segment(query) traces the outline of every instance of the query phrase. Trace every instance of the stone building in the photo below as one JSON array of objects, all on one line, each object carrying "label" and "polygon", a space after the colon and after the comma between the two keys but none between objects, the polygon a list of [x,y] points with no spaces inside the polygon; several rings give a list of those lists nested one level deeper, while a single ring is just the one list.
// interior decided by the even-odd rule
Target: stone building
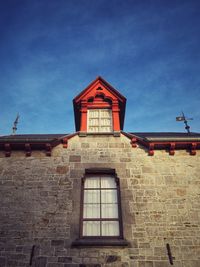
[{"label": "stone building", "polygon": [[72,267],[98,267],[102,266],[139,267],[167,267],[173,265],[177,267],[200,267],[200,134],[194,133],[129,133],[123,132],[126,100],[122,95],[103,79],[99,77],[84,90],[73,100],[75,118],[76,132],[71,134],[10,135],[0,137],[0,198],[1,202],[0,215],[0,266]]}]

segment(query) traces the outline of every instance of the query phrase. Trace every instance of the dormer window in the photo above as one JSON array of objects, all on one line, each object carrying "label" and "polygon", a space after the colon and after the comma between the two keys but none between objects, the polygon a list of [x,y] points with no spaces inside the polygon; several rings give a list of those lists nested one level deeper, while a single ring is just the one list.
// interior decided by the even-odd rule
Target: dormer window
[{"label": "dormer window", "polygon": [[104,133],[113,132],[114,135],[122,130],[123,130],[124,118],[125,112],[126,98],[120,94],[120,93],[104,80],[100,77],[96,77],[98,78],[94,81],[85,89],[77,96],[73,100],[74,105],[74,109],[76,130],[82,133]]},{"label": "dormer window", "polygon": [[94,133],[101,132],[111,132],[113,131],[112,122],[112,113],[111,109],[90,109],[86,112],[88,112],[88,121],[87,123],[88,127],[87,131],[90,132],[96,132]]}]

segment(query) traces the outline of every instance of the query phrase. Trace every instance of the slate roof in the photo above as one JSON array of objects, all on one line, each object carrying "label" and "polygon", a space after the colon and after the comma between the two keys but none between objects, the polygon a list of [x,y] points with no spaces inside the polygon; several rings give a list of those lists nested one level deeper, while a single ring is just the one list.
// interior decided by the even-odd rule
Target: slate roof
[{"label": "slate roof", "polygon": [[[169,132],[131,132],[127,134],[133,135],[139,139],[141,140],[148,141],[196,141],[200,141],[200,133],[193,133],[187,134],[189,133]],[[10,135],[0,136],[0,142],[12,142],[10,143],[17,142],[47,142],[52,142],[69,136],[69,134],[65,133],[61,134],[32,134],[14,135]]]},{"label": "slate roof", "polygon": [[0,136],[0,143],[1,141],[6,142],[34,142],[32,141],[41,142],[50,142],[56,140],[57,140],[64,137],[70,135],[65,133],[66,134],[30,134],[16,135],[12,135]]},{"label": "slate roof", "polygon": [[178,141],[200,141],[200,133],[193,133],[193,132],[189,134],[189,133],[170,132],[132,132],[129,134],[133,135],[139,139],[146,141],[159,141],[163,142]]}]

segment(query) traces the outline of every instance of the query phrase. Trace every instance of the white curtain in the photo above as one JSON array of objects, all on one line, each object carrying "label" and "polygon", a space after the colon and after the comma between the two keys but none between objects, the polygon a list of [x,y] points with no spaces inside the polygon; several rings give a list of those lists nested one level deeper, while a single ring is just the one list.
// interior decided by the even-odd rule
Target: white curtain
[{"label": "white curtain", "polygon": [[101,188],[116,188],[116,185],[115,178],[108,176],[102,176],[101,179]]},{"label": "white curtain", "polygon": [[86,218],[100,218],[100,204],[84,204],[84,208],[83,217]]},{"label": "white curtain", "polygon": [[100,188],[100,177],[90,177],[85,180],[84,188]]},{"label": "white curtain", "polygon": [[87,203],[93,204],[96,203],[100,203],[100,190],[85,190],[84,197],[84,203],[88,204]]},{"label": "white curtain", "polygon": [[111,189],[107,190],[101,190],[101,203],[117,203],[117,190],[115,189]]},{"label": "white curtain", "polygon": [[100,236],[100,222],[94,221],[86,221],[84,222],[83,223],[83,235],[86,236]]},{"label": "white curtain", "polygon": [[119,223],[115,221],[103,221],[102,224],[102,235],[105,236],[119,236]]},{"label": "white curtain", "polygon": [[103,218],[116,218],[117,220],[118,216],[118,205],[116,204],[103,204],[101,205],[102,215],[101,213],[102,217]]},{"label": "white curtain", "polygon": [[112,111],[109,109],[89,109],[88,112],[88,131],[91,132],[111,132],[112,130]]}]

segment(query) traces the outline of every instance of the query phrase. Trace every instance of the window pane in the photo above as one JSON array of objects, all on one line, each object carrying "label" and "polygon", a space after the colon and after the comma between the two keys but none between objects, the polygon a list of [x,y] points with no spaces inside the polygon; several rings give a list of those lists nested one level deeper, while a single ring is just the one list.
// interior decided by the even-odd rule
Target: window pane
[{"label": "window pane", "polygon": [[119,222],[115,221],[103,221],[102,224],[102,235],[105,236],[119,236]]},{"label": "window pane", "polygon": [[89,132],[98,132],[99,131],[99,127],[90,126],[88,129]]},{"label": "window pane", "polygon": [[100,117],[103,118],[109,118],[111,115],[111,110],[107,109],[101,109],[100,112]]},{"label": "window pane", "polygon": [[101,126],[99,128],[99,132],[111,132],[112,130],[110,126],[109,127]]},{"label": "window pane", "polygon": [[98,204],[84,204],[83,217],[84,218],[100,218],[100,205]]},{"label": "window pane", "polygon": [[101,209],[102,214],[102,218],[116,218],[117,220],[118,216],[118,205],[116,204],[102,204]]},{"label": "window pane", "polygon": [[110,189],[108,190],[101,190],[101,203],[117,203],[117,193],[116,189],[110,190]]},{"label": "window pane", "polygon": [[102,118],[101,121],[101,126],[111,126],[111,120],[108,118]]},{"label": "window pane", "polygon": [[89,121],[89,125],[92,126],[98,126],[99,122],[99,120],[95,118],[93,119],[90,118]]},{"label": "window pane", "polygon": [[112,111],[109,109],[94,109],[96,110],[90,109],[87,114],[88,114],[88,131],[91,132],[111,132],[112,130]]},{"label": "window pane", "polygon": [[100,190],[85,190],[84,193],[84,203],[91,203],[89,204],[96,203],[100,203]]},{"label": "window pane", "polygon": [[99,110],[95,109],[97,110],[93,109],[89,109],[91,110],[88,110],[89,118],[99,118]]},{"label": "window pane", "polygon": [[83,236],[100,236],[100,222],[93,221],[91,222],[89,221],[85,222],[87,221],[83,222]]},{"label": "window pane", "polygon": [[100,188],[100,178],[96,177],[90,177],[92,178],[87,178],[85,181],[84,188]]},{"label": "window pane", "polygon": [[116,188],[116,183],[115,178],[113,178],[109,176],[107,177],[103,176],[102,178],[101,176],[101,188]]}]

